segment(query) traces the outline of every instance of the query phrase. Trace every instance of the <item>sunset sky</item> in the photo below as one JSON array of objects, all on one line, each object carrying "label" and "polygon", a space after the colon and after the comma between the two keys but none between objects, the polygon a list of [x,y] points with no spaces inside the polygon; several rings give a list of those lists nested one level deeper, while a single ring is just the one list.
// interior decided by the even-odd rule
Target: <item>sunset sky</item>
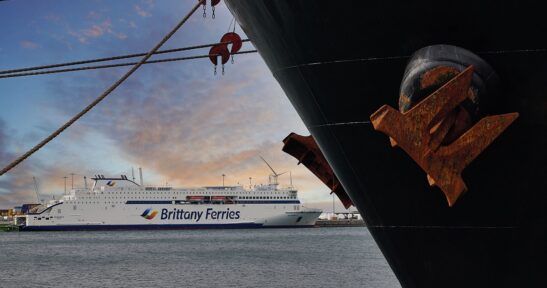
[{"label": "sunset sky", "polygon": [[[234,65],[227,63],[225,75],[213,75],[213,66],[208,59],[148,65],[142,67],[103,102],[57,138],[16,168],[0,178],[0,208],[8,208],[18,204],[36,202],[32,177],[38,177],[43,198],[64,192],[64,176],[68,176],[68,188],[71,184],[70,173],[75,173],[75,186],[83,186],[83,175],[103,174],[107,176],[131,175],[131,167],[143,167],[145,184],[179,186],[222,185],[222,174],[226,174],[226,185],[248,184],[251,176],[254,184],[267,183],[269,170],[258,155],[265,157],[278,172],[290,171],[301,198],[309,206],[331,211],[332,199],[328,189],[295,159],[281,151],[283,138],[292,132],[305,135],[309,133],[258,53],[236,56]],[[81,1],[67,0],[0,1],[0,70],[143,52],[147,52],[188,12],[195,1],[183,0]],[[117,68],[5,79],[0,79],[0,166],[4,166],[39,142],[87,105],[130,68]],[[210,7],[204,19],[201,8],[161,49],[165,49],[217,42],[228,31],[232,16],[222,2],[216,9],[216,18],[212,20]],[[155,57],[154,59],[208,54],[207,48]],[[280,177],[281,184],[289,185],[288,173]],[[250,43],[245,43],[242,50],[254,49]],[[247,38],[238,26],[235,31]],[[337,210],[343,209],[337,199]]]}]

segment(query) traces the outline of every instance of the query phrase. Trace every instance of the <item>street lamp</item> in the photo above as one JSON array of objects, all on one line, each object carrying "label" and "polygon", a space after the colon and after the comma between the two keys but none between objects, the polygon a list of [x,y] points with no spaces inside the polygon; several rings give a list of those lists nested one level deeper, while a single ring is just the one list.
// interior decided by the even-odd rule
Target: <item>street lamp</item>
[{"label": "street lamp", "polygon": [[74,189],[74,176],[75,174],[74,173],[70,173],[71,177],[71,188]]},{"label": "street lamp", "polygon": [[332,199],[333,199],[332,204],[333,210],[332,208],[333,214],[334,216],[335,214],[335,196],[333,192],[332,195]]}]

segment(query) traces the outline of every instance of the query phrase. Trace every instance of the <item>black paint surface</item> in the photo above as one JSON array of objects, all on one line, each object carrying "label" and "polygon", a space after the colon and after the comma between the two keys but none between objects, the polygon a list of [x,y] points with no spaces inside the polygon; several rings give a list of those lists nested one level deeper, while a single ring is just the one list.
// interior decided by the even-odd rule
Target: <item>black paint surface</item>
[{"label": "black paint surface", "polygon": [[[403,287],[546,287],[547,205],[547,45],[545,11],[537,1],[398,1],[262,0],[226,0],[227,4],[265,61],[314,137],[346,190],[365,219],[374,237]],[[463,171],[463,178],[469,189],[452,208],[448,207],[444,194],[437,188],[428,186],[425,173],[400,149],[390,147],[388,137],[376,131],[367,122],[371,114],[385,103],[398,108],[399,88],[409,56],[419,48],[437,44],[447,44],[462,47],[476,53],[492,66],[501,79],[500,93],[481,102],[482,113],[489,114],[520,112],[520,117],[473,162]],[[359,122],[344,126],[337,123]]]}]

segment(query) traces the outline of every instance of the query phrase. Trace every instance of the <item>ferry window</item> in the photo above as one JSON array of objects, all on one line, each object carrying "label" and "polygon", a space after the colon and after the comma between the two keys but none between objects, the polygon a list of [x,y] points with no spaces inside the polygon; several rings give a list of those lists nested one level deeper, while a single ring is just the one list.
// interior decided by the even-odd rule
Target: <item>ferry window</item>
[{"label": "ferry window", "polygon": [[57,210],[58,214],[61,214],[61,209],[59,209]]},{"label": "ferry window", "polygon": [[76,210],[77,208],[77,206],[75,204],[73,207],[73,210]]}]

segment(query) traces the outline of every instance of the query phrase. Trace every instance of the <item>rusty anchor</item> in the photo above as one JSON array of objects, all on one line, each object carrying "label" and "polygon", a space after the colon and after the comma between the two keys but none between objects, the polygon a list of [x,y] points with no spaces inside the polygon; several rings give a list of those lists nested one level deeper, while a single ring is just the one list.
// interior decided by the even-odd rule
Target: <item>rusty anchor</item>
[{"label": "rusty anchor", "polygon": [[458,138],[446,146],[442,146],[440,140],[447,132],[453,120],[449,115],[467,96],[473,74],[473,66],[469,66],[444,85],[406,112],[402,113],[387,105],[383,106],[370,116],[374,129],[389,136],[392,146],[400,146],[427,174],[427,178],[430,185],[439,187],[445,195],[449,206],[452,207],[461,195],[467,191],[467,187],[461,176],[462,171],[479,155],[519,116],[517,112],[484,117]]}]

